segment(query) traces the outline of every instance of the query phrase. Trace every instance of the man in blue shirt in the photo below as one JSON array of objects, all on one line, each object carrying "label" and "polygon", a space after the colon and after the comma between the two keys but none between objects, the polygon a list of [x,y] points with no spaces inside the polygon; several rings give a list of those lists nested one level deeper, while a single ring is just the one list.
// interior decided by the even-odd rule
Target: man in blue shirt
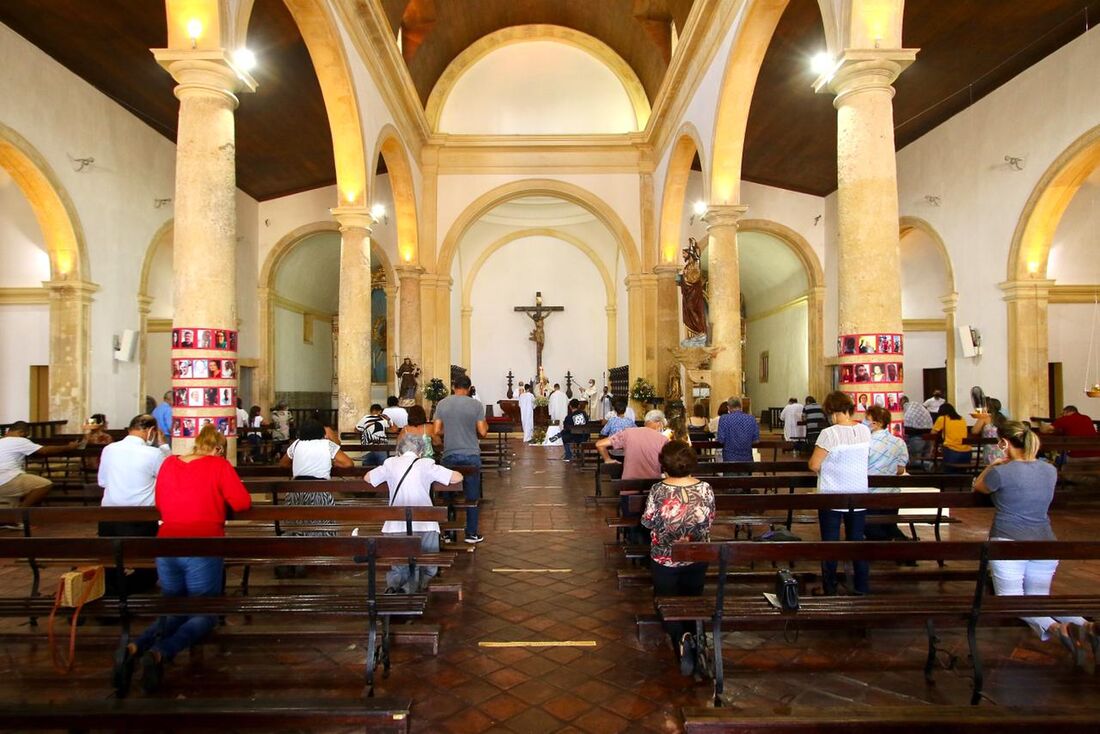
[{"label": "man in blue shirt", "polygon": [[171,404],[172,396],[172,392],[170,391],[164,394],[162,403],[153,411],[152,416],[156,419],[158,427],[166,438],[171,436],[172,418],[172,409]]},{"label": "man in blue shirt", "polygon": [[742,405],[740,398],[732,397],[727,401],[729,412],[719,418],[716,440],[723,445],[722,453],[723,461],[727,462],[738,461],[753,461],[752,449],[753,443],[759,440],[760,434],[758,424],[752,416],[741,411]]},{"label": "man in blue shirt", "polygon": [[610,417],[606,420],[605,424],[600,433],[601,437],[610,437],[619,432],[628,428],[636,427],[634,419],[625,418],[625,412],[628,405],[627,398],[622,396],[616,396],[612,402],[612,406],[615,412],[615,416]]}]

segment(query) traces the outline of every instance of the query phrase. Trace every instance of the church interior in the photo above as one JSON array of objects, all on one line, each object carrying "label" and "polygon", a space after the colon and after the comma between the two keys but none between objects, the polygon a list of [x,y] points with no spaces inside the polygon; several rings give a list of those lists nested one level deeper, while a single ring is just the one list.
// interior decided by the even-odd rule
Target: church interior
[{"label": "church interior", "polygon": [[[0,730],[242,730],[484,732],[756,732],[1097,730],[1097,636],[1087,619],[1100,612],[1100,480],[1100,92],[1100,0],[478,0],[6,0],[0,4],[0,428],[0,511]],[[97,436],[130,437],[148,412],[173,456],[195,455],[212,425],[252,504],[229,515],[224,538],[111,539],[99,523],[160,520],[156,507],[108,507]],[[650,536],[637,524],[651,492],[600,456],[613,397],[625,399],[640,430],[686,415],[699,477],[713,488],[711,534],[682,548],[684,563],[709,569],[696,607],[653,591]],[[873,594],[830,595],[817,513],[863,515],[820,488],[807,406],[831,398],[908,446],[908,471],[872,484],[868,512],[902,512],[893,528],[912,542],[841,541],[834,547],[846,580],[869,552]],[[1048,595],[993,594],[998,548],[989,526],[1003,499],[980,490],[991,469],[1015,456],[1007,427],[1021,420],[1057,473],[1046,538],[1028,538],[1062,560]],[[443,534],[433,550],[379,529],[385,521],[413,529],[413,510],[371,489],[374,459],[399,460],[405,428],[387,417],[384,439],[368,441],[363,427],[375,407],[423,408],[438,464],[463,476],[436,484],[422,518]],[[117,674],[135,634],[160,614],[217,618],[211,637],[163,666],[164,685],[126,691]],[[161,557],[225,557],[222,595],[171,604]],[[454,413],[441,406],[471,383],[486,412],[474,438],[475,467],[453,460]],[[3,490],[12,477],[2,442],[32,440],[48,450],[27,454],[25,471],[53,482],[45,499]],[[317,421],[334,447],[324,478],[298,474],[287,451]],[[76,623],[58,588],[69,571],[91,567],[107,582]],[[381,572],[418,554],[439,573],[419,593],[387,594]],[[726,410],[753,417],[752,461],[731,458]],[[949,434],[930,423],[945,400],[967,424],[963,464]],[[801,590],[801,611],[763,604],[787,567]],[[1018,620],[1072,614],[1080,637],[1033,633]],[[337,499],[306,511],[280,499],[304,476],[302,491]],[[156,566],[162,588],[129,596],[123,581]],[[909,406],[936,401],[916,445]],[[1084,434],[1061,435],[1064,415],[1090,416]],[[664,634],[685,619],[691,651]]]}]

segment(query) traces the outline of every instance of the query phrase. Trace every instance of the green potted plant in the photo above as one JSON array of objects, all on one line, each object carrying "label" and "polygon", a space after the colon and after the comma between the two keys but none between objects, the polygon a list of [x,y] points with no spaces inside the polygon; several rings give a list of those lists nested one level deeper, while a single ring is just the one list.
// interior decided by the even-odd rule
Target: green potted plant
[{"label": "green potted plant", "polygon": [[640,403],[644,406],[656,405],[657,399],[653,385],[649,381],[642,377],[638,377],[635,381],[630,391],[630,398]]},{"label": "green potted plant", "polygon": [[441,400],[447,397],[450,393],[442,379],[438,378],[432,378],[427,386],[424,390],[424,397],[431,402],[431,410],[429,418],[433,419],[437,404]]}]

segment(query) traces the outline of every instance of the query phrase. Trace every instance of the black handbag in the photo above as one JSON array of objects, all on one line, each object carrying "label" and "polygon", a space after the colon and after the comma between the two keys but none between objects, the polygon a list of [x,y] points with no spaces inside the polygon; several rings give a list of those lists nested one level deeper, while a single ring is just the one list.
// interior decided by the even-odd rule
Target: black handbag
[{"label": "black handbag", "polygon": [[799,586],[798,581],[788,568],[777,571],[775,593],[782,611],[796,612],[800,607],[799,596]]}]

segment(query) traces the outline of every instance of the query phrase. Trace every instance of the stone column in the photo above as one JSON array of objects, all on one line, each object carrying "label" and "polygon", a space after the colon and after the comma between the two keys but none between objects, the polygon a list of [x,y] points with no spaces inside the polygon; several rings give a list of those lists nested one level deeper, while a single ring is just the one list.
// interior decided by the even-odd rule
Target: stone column
[{"label": "stone column", "polygon": [[274,307],[271,301],[271,289],[262,285],[257,288],[260,337],[260,363],[256,372],[256,389],[258,397],[258,402],[264,415],[268,415],[275,401],[275,330]]},{"label": "stone column", "polygon": [[[958,397],[956,393],[956,316],[958,300],[958,292],[953,292],[940,298],[943,308],[945,326],[946,354],[945,360],[946,364],[946,391],[947,399],[954,404],[958,404]],[[917,396],[910,396],[911,400]]]},{"label": "stone column", "polygon": [[[137,356],[139,367],[139,393],[136,399],[137,405],[136,413],[144,413],[146,410],[145,397],[148,393],[146,365],[148,360],[148,343],[149,337],[148,320],[153,298],[147,295],[139,293],[137,297],[138,305],[140,342],[139,343],[139,352]],[[154,396],[159,405],[161,396]]]},{"label": "stone column", "polygon": [[714,347],[720,348],[711,362],[711,410],[715,415],[720,402],[743,394],[743,376],[741,330],[741,299],[737,237],[737,226],[748,207],[739,205],[712,205],[704,216],[708,232],[709,312],[709,342]]},{"label": "stone column", "polygon": [[672,399],[682,399],[682,396],[671,396],[665,395],[669,372],[674,366],[679,369],[678,364],[672,359],[671,350],[679,346],[680,326],[680,311],[676,280],[678,269],[674,263],[664,263],[653,269],[656,276],[656,316],[655,351],[656,379],[655,386],[657,394],[665,397],[666,401]]},{"label": "stone column", "polygon": [[[817,91],[827,88],[837,95],[834,102],[838,118],[837,160],[838,164],[838,336],[857,339],[854,353],[838,355],[841,367],[852,365],[853,382],[846,383],[845,390],[856,399],[866,392],[869,404],[903,392],[900,373],[888,381],[888,363],[901,363],[903,353],[897,181],[892,101],[894,80],[914,60],[915,50],[848,50],[830,79],[818,80]],[[876,383],[854,383],[858,364],[866,364],[869,371],[883,369],[883,380]],[[889,337],[889,352],[880,347],[880,337]],[[895,405],[894,421],[901,422],[900,406]],[[861,351],[860,335],[869,341],[862,342],[872,351]]]},{"label": "stone column", "polygon": [[[617,351],[617,307],[609,305],[605,307],[607,322],[607,368],[617,366],[616,363],[618,358]],[[598,386],[602,389],[602,384]]]},{"label": "stone column", "polygon": [[413,363],[421,367],[421,378],[418,393],[422,392],[424,374],[422,332],[423,331],[421,301],[421,276],[424,270],[418,266],[402,264],[395,269],[399,283],[398,294],[400,313],[400,333],[399,342],[400,356],[411,358]]},{"label": "stone column", "polygon": [[386,298],[386,343],[385,347],[387,358],[387,393],[396,394],[397,383],[395,371],[393,366],[397,340],[396,325],[397,284],[387,281],[384,290]]},{"label": "stone column", "polygon": [[465,305],[461,307],[461,356],[462,362],[460,365],[472,370],[472,319],[473,307]]},{"label": "stone column", "polygon": [[67,420],[66,432],[79,432],[89,413],[90,380],[88,358],[91,352],[90,337],[90,308],[93,294],[99,289],[97,285],[82,280],[61,280],[42,282],[49,293],[50,324],[49,345],[49,420]]},{"label": "stone column", "polygon": [[1007,328],[1008,342],[1009,412],[1017,420],[1027,420],[1032,416],[1048,416],[1050,411],[1048,392],[1048,310],[1050,289],[1054,284],[1053,280],[1036,278],[1027,280],[1008,281],[1000,284],[1008,310]]},{"label": "stone column", "polygon": [[337,403],[339,431],[353,431],[358,420],[369,412],[371,401],[371,351],[372,328],[371,299],[370,237],[373,218],[364,206],[343,206],[330,210],[340,227],[341,243],[339,310],[338,323],[333,324],[338,330],[337,378],[338,394]]},{"label": "stone column", "polygon": [[[187,406],[177,399],[173,411],[173,451],[178,454],[190,453],[195,437],[206,422],[235,418],[234,406],[212,405],[206,388],[229,389],[235,398],[238,384],[237,355],[236,257],[235,110],[239,103],[235,92],[255,90],[255,81],[235,67],[222,50],[154,50],[155,58],[176,80],[175,95],[180,102],[177,142],[173,265],[174,279],[173,360],[218,360],[222,369],[220,378],[204,379],[173,377],[173,389],[182,396],[187,388]],[[229,431],[228,459],[236,460],[236,431]]]},{"label": "stone column", "polygon": [[[810,287],[807,292],[808,346],[808,392],[819,400],[823,399],[829,380],[826,374],[824,351],[824,337],[823,333],[825,296],[826,290],[825,286]],[[800,402],[804,396],[798,395]]]}]

